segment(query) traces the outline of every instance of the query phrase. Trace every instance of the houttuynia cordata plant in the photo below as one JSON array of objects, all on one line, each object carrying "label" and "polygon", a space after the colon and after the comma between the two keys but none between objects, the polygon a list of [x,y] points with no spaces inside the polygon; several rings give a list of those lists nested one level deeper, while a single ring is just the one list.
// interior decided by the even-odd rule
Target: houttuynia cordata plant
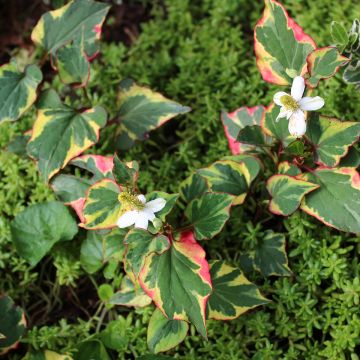
[{"label": "houttuynia cordata plant", "polygon": [[[251,199],[253,193],[264,200],[256,204],[257,220],[265,226],[274,222],[275,215],[288,216],[300,209],[327,225],[342,231],[360,233],[360,177],[357,171],[360,159],[356,144],[360,136],[360,123],[340,120],[319,114],[327,100],[316,93],[319,83],[334,76],[342,66],[346,67],[344,78],[347,82],[358,84],[359,22],[355,21],[350,33],[335,22],[332,29],[335,46],[319,47],[289,15],[279,1],[265,0],[265,10],[254,30],[254,49],[258,68],[264,80],[279,86],[273,97],[273,104],[244,106],[230,113],[223,111],[221,117],[232,155],[226,155],[196,171],[178,185],[178,193],[170,194],[159,189],[150,192],[138,186],[142,166],[136,160],[124,162],[121,155],[137,141],[145,139],[147,134],[174,117],[189,112],[189,108],[129,79],[120,81],[116,114],[110,114],[86,89],[91,73],[91,61],[98,55],[102,26],[109,9],[108,4],[90,0],[73,0],[58,9],[44,14],[33,30],[31,38],[37,49],[34,63],[21,64],[14,61],[2,66],[0,72],[0,121],[17,121],[28,110],[36,106],[36,117],[32,129],[12,141],[9,148],[28,155],[35,161],[42,178],[54,191],[58,200],[30,206],[16,216],[11,225],[12,238],[17,251],[31,266],[35,266],[57,246],[64,246],[70,241],[81,241],[80,260],[84,271],[90,275],[99,274],[104,284],[96,286],[100,302],[100,321],[93,337],[79,344],[77,353],[64,355],[68,360],[79,353],[96,352],[101,359],[110,359],[112,333],[117,328],[111,320],[102,330],[103,321],[107,313],[123,307],[143,307],[153,305],[154,310],[148,325],[147,338],[149,350],[154,353],[167,351],[185,340],[190,324],[207,339],[206,320],[232,320],[249,310],[268,303],[258,287],[247,279],[246,274],[256,271],[265,276],[290,276],[285,246],[286,235],[270,228],[264,231],[256,247],[243,254],[237,267],[219,259],[208,259],[203,245],[220,233],[229,219],[232,209]],[[24,333],[26,322],[22,310],[16,307],[8,296],[2,295],[0,299],[0,350],[5,352],[14,347]],[[108,133],[116,154],[100,155],[92,148],[99,140],[103,129],[109,127],[113,130]],[[55,90],[56,86],[43,79],[42,67],[49,63],[67,91]],[[48,350],[41,352],[31,349],[24,359],[61,359],[65,357]]]}]

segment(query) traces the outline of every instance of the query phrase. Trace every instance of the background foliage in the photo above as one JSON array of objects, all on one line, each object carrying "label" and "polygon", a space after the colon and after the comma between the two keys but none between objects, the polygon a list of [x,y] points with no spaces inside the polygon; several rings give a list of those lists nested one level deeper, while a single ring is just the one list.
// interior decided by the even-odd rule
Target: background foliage
[{"label": "background foliage", "polygon": [[[94,103],[102,104],[114,115],[119,81],[129,76],[179,102],[191,106],[193,111],[172,121],[151,134],[148,141],[137,144],[126,156],[125,160],[137,159],[141,164],[142,172],[140,187],[149,190],[176,191],[178,185],[192,170],[208,165],[229,152],[220,119],[220,109],[234,110],[242,105],[252,106],[270,102],[276,88],[263,81],[255,64],[252,28],[262,12],[262,1],[250,2],[242,0],[207,0],[196,2],[188,0],[165,0],[163,5],[152,4],[152,19],[143,25],[141,34],[130,49],[121,44],[102,43],[102,54],[92,68],[89,93]],[[266,280],[253,273],[249,278],[261,287],[263,294],[273,302],[228,323],[209,321],[209,341],[205,342],[191,327],[191,337],[168,354],[173,357],[187,359],[358,359],[356,353],[360,352],[360,318],[358,313],[360,290],[360,265],[357,259],[360,251],[358,238],[329,229],[302,213],[297,212],[284,222],[270,224],[275,231],[288,231],[287,241],[290,267],[294,275],[288,278]],[[56,252],[54,266],[46,259],[32,270],[16,253],[10,241],[9,220],[29,204],[53,199],[52,191],[41,181],[33,163],[16,155],[0,152],[0,288],[26,309],[34,327],[24,339],[36,349],[45,348],[64,353],[72,350],[80,339],[85,339],[98,326],[98,318],[87,321],[96,308],[97,294],[93,284],[80,268],[79,244],[72,242],[69,247]],[[253,247],[266,229],[256,222],[255,208],[256,198],[250,196],[246,204],[235,209],[224,231],[204,247],[211,258],[222,258],[235,265],[239,265],[239,256]],[[329,42],[331,20],[338,20],[348,28],[359,13],[360,7],[349,0],[338,3],[323,0],[282,1],[291,15],[321,47]],[[320,92],[326,103],[323,113],[348,120],[356,120],[360,111],[359,96],[351,86],[346,86],[339,75],[320,85]],[[132,313],[124,312],[116,323],[124,347],[118,349],[118,359],[126,359],[147,353],[145,324],[149,323],[151,308]],[[1,124],[0,147],[4,147],[15,134],[20,134],[31,126],[34,117],[31,112],[15,124]],[[98,153],[112,154],[111,129],[103,132]],[[91,279],[101,284],[104,279]],[[18,355],[11,354],[10,358],[17,359]]]}]

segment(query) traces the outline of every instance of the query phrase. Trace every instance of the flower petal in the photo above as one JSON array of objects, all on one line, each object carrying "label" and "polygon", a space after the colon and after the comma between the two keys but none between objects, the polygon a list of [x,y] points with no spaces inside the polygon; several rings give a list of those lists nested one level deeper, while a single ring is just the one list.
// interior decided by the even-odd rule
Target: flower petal
[{"label": "flower petal", "polygon": [[300,76],[296,76],[293,80],[291,91],[291,96],[297,101],[298,101],[302,98],[305,88],[305,83],[304,78]]},{"label": "flower petal", "polygon": [[147,217],[149,221],[153,221],[155,218],[155,217],[154,213],[150,210],[145,208],[145,209],[140,212],[142,214]]},{"label": "flower petal", "polygon": [[282,118],[286,117],[288,120],[292,114],[292,111],[287,110],[285,107],[281,107],[280,111],[275,121],[277,122]]},{"label": "flower petal", "polygon": [[152,200],[147,203],[146,202],[145,208],[146,210],[150,210],[151,212],[155,213],[161,210],[165,207],[166,203],[166,200],[162,198],[159,198]]},{"label": "flower petal", "polygon": [[314,97],[305,97],[300,100],[299,103],[300,108],[305,111],[313,111],[318,110],[324,106],[324,99],[318,96]]},{"label": "flower petal", "polygon": [[288,128],[291,135],[297,137],[301,137],[305,134],[306,130],[306,123],[304,111],[298,110],[294,112],[289,121]]},{"label": "flower petal", "polygon": [[117,222],[117,226],[120,228],[125,228],[130,226],[134,224],[137,220],[139,216],[139,212],[135,210],[131,211],[129,211],[125,212],[122,216],[121,215]]},{"label": "flower petal", "polygon": [[146,199],[144,195],[141,194],[136,197],[144,204],[146,203]]},{"label": "flower petal", "polygon": [[148,226],[148,219],[147,215],[142,212],[141,212],[139,217],[137,219],[135,223],[135,228],[139,228],[147,230]]},{"label": "flower petal", "polygon": [[282,91],[280,92],[275,93],[275,94],[273,98],[273,102],[274,101],[276,105],[281,106],[283,105],[280,100],[282,96],[284,96],[289,95],[285,92]]}]

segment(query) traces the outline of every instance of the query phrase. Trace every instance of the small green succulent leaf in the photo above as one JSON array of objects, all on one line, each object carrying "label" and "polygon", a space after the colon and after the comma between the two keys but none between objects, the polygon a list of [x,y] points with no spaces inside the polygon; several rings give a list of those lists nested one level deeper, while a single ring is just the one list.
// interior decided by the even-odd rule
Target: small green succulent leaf
[{"label": "small green succulent leaf", "polygon": [[334,21],[332,21],[331,26],[331,34],[332,38],[340,53],[342,53],[345,49],[346,48],[349,41],[349,35],[347,31],[343,25],[338,22]]},{"label": "small green succulent leaf", "polygon": [[113,295],[109,301],[110,304],[115,305],[119,305],[129,307],[145,307],[149,305],[152,301],[151,299],[138,284],[134,285],[129,276],[125,276],[122,281],[121,285],[120,290]]},{"label": "small green succulent leaf", "polygon": [[288,120],[285,118],[280,118],[277,123],[276,119],[280,111],[280,107],[273,104],[267,108],[263,117],[261,126],[263,130],[267,135],[271,136],[282,143],[283,147],[286,147],[294,141],[297,139],[290,135],[288,128]]},{"label": "small green succulent leaf", "polygon": [[119,199],[119,194],[121,193],[121,189],[115,181],[106,178],[97,182],[90,187],[85,200],[83,210],[84,223],[80,225],[87,229],[92,230],[108,229],[116,226],[117,222],[123,211],[121,203]]},{"label": "small green succulent leaf", "polygon": [[24,313],[22,309],[14,304],[13,300],[9,297],[4,295],[0,295],[0,335],[0,356],[5,353],[17,344],[20,339],[24,333],[26,324]]},{"label": "small green succulent leaf", "polygon": [[293,213],[300,205],[302,198],[307,194],[316,189],[318,189],[319,185],[310,183],[310,182],[298,179],[288,175],[281,174],[277,174],[270,177],[267,182],[267,189],[272,198],[269,205],[269,208],[271,212],[278,215],[287,216]]},{"label": "small green succulent leaf", "polygon": [[87,85],[89,79],[90,73],[90,64],[84,51],[82,46],[77,45],[73,44],[68,44],[59,48],[56,53],[56,59],[55,63],[61,80],[64,84],[73,84],[79,87],[83,87]]},{"label": "small green succulent leaf", "polygon": [[240,269],[228,265],[223,261],[212,261],[209,263],[210,267],[210,273],[212,281],[213,291],[208,302],[208,318],[219,320],[231,320],[238,317],[247,311],[260,305],[267,304],[269,301],[262,296],[257,286],[251,283],[244,275]]},{"label": "small green succulent leaf", "polygon": [[23,113],[30,108],[30,107],[35,101],[37,97],[36,89],[42,80],[42,74],[40,69],[35,65],[30,65],[25,68],[23,72],[18,70],[16,63],[12,62],[0,67],[0,123],[3,121],[14,121],[20,118]]},{"label": "small green succulent leaf", "polygon": [[28,207],[23,211],[17,215],[11,224],[11,232],[13,241],[18,253],[33,266],[34,266],[50,251],[54,244],[60,241],[65,241],[72,240],[78,231],[78,227],[76,222],[65,205],[59,202],[52,201],[43,203],[35,204]]},{"label": "small green succulent leaf", "polygon": [[147,133],[159,127],[177,115],[189,112],[191,109],[187,107],[168,99],[159,93],[153,91],[148,88],[139,86],[130,79],[125,79],[120,84],[118,108],[119,106],[118,115],[119,126],[117,130],[118,136],[117,143],[117,147],[124,150],[129,148],[133,145],[135,140],[143,140]]},{"label": "small green succulent leaf", "polygon": [[89,360],[91,359],[112,360],[107,352],[105,347],[101,341],[96,339],[90,339],[92,340],[87,340],[79,343],[77,346],[76,360]]},{"label": "small green succulent leaf", "polygon": [[342,157],[346,155],[350,146],[354,144],[360,137],[360,122],[343,122],[336,119],[325,117],[313,112],[310,116],[308,122],[308,127],[307,136],[309,140],[313,145],[315,149],[315,160],[317,164],[330,167],[334,167],[338,165]]},{"label": "small green succulent leaf", "polygon": [[310,77],[306,79],[306,83],[309,87],[313,88],[317,87],[320,80],[323,79],[327,79],[335,75],[341,66],[343,66],[351,60],[340,54],[337,48],[333,47],[325,47],[323,48],[319,48],[310,53],[307,58],[307,64]]},{"label": "small green succulent leaf", "polygon": [[302,201],[301,208],[305,212],[321,221],[328,226],[334,227],[339,230],[358,234],[360,231],[360,176],[354,167],[334,168],[330,169],[320,167],[312,172],[301,175],[301,179],[320,185],[319,189],[305,196]]},{"label": "small green succulent leaf", "polygon": [[147,231],[142,229],[138,229],[134,228],[128,232],[124,240],[124,244],[126,245],[126,251],[125,258],[135,277],[137,278],[145,262],[145,258],[152,253],[160,254],[170,248],[170,242],[167,236],[161,235],[154,235]]},{"label": "small green succulent leaf", "polygon": [[282,161],[284,162],[280,162],[278,166],[278,173],[281,174],[290,176],[294,176],[293,177],[298,175],[301,174],[301,170],[294,164],[287,161]]},{"label": "small green succulent leaf", "polygon": [[360,82],[360,60],[353,60],[346,68],[343,74],[343,78],[345,82],[349,84],[353,84],[358,85]]},{"label": "small green succulent leaf", "polygon": [[47,12],[42,16],[33,30],[31,36],[33,42],[42,48],[47,52],[55,56],[58,49],[66,44],[73,42],[76,44],[83,44],[85,52],[88,58],[93,58],[99,52],[99,42],[101,34],[102,25],[110,8],[108,4],[91,0],[73,0],[64,6],[56,10]]},{"label": "small green succulent leaf", "polygon": [[288,85],[292,83],[292,78],[299,75],[303,75],[307,72],[306,56],[316,48],[316,44],[310,36],[306,34],[303,30],[293,19],[289,17],[284,7],[278,2],[274,0],[265,0],[265,9],[262,17],[257,24],[254,31],[255,38],[254,41],[254,48],[257,61],[257,65],[265,81],[279,85]]},{"label": "small green succulent leaf", "polygon": [[137,360],[169,360],[173,359],[173,357],[165,356],[166,355],[152,354],[148,354],[137,357]]},{"label": "small green succulent leaf", "polygon": [[233,155],[236,155],[250,151],[259,150],[255,145],[267,145],[271,139],[264,134],[259,127],[261,123],[261,121],[265,108],[261,106],[249,107],[242,107],[230,113],[223,111],[221,117],[226,137],[227,137],[229,147]]},{"label": "small green succulent leaf", "polygon": [[155,309],[150,319],[150,320],[147,332],[147,343],[149,348],[152,352],[157,353],[167,351],[171,349],[181,343],[185,338],[189,328],[188,322],[182,320],[178,320],[168,319],[159,309]]},{"label": "small green succulent leaf", "polygon": [[125,251],[125,247],[123,243],[126,234],[126,230],[117,228],[115,228],[110,231],[88,231],[87,236],[83,242],[82,242],[80,254],[80,263],[87,273],[92,274],[99,270],[106,264],[113,260],[121,263]]},{"label": "small green succulent leaf", "polygon": [[134,186],[137,180],[138,175],[139,167],[138,163],[135,161],[131,163],[123,163],[115,153],[114,160],[113,175],[117,183],[120,184]]},{"label": "small green succulent leaf", "polygon": [[204,178],[197,173],[195,173],[197,172],[193,173],[186,179],[180,184],[180,195],[183,200],[187,203],[189,203],[193,200],[198,197],[200,197],[206,192],[210,191],[209,185],[208,184]]},{"label": "small green succulent leaf", "polygon": [[32,135],[27,148],[30,156],[36,160],[43,179],[47,181],[54,175],[67,165],[70,161],[99,140],[99,129],[105,125],[107,117],[106,111],[102,107],[98,106],[82,112],[79,112],[63,104],[57,94],[54,90],[49,90],[44,92],[39,100],[38,109],[38,114],[33,128]]},{"label": "small green succulent leaf", "polygon": [[185,210],[185,215],[194,229],[196,240],[202,240],[211,239],[220,232],[229,218],[230,214],[230,210],[234,197],[228,194],[216,193],[205,193],[200,198],[196,198],[189,203]]},{"label": "small green succulent leaf", "polygon": [[196,172],[205,179],[209,185],[211,191],[225,193],[234,196],[233,205],[238,205],[243,203],[248,192],[251,181],[250,173],[245,163],[232,161],[233,160],[221,160],[214,163],[206,168],[200,169]]},{"label": "small green succulent leaf", "polygon": [[139,280],[141,286],[152,299],[156,305],[169,319],[189,321],[193,323],[201,335],[206,338],[205,317],[206,303],[212,289],[208,263],[205,258],[205,252],[195,240],[192,232],[183,232],[178,240],[174,240],[170,248],[166,251],[160,254],[153,253],[146,258],[145,264],[140,273]]}]

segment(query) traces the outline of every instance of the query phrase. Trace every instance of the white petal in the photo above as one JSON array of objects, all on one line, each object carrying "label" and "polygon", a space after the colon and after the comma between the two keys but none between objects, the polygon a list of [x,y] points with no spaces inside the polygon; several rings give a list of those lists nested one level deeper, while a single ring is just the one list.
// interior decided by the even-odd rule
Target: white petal
[{"label": "white petal", "polygon": [[296,76],[293,80],[291,91],[291,96],[297,101],[298,101],[302,98],[305,88],[305,83],[304,78],[300,76]]},{"label": "white petal", "polygon": [[287,96],[285,95],[290,96],[285,92],[279,92],[275,93],[275,94],[273,98],[273,102],[274,101],[276,105],[281,106],[282,106],[282,104],[280,100],[282,96]]},{"label": "white petal", "polygon": [[135,228],[141,228],[146,230],[148,227],[148,217],[142,212],[138,218],[137,219],[135,223]]},{"label": "white petal", "polygon": [[149,221],[153,221],[155,218],[155,216],[153,212],[148,209],[145,208],[144,210],[140,211],[140,214],[142,214],[147,217]]},{"label": "white petal", "polygon": [[137,220],[139,216],[139,212],[135,210],[131,211],[125,212],[122,216],[121,215],[117,222],[117,226],[120,228],[125,228],[130,226],[134,224]]},{"label": "white petal", "polygon": [[146,203],[146,199],[144,195],[141,194],[136,197],[144,204]]},{"label": "white petal", "polygon": [[291,135],[297,137],[301,137],[305,134],[306,130],[306,123],[304,111],[298,110],[294,112],[289,121],[288,128]]},{"label": "white petal", "polygon": [[285,108],[286,107],[281,107],[280,111],[275,121],[277,122],[282,118],[286,117],[288,120],[291,115],[292,115],[292,111],[290,109],[290,111]]},{"label": "white petal", "polygon": [[300,100],[299,103],[300,108],[305,111],[314,111],[319,109],[323,107],[324,105],[324,99],[318,96],[314,97],[305,97]]},{"label": "white petal", "polygon": [[147,204],[146,202],[145,208],[146,210],[150,210],[151,212],[155,213],[161,210],[165,207],[166,203],[166,200],[162,198],[157,198],[157,199],[150,201]]}]

